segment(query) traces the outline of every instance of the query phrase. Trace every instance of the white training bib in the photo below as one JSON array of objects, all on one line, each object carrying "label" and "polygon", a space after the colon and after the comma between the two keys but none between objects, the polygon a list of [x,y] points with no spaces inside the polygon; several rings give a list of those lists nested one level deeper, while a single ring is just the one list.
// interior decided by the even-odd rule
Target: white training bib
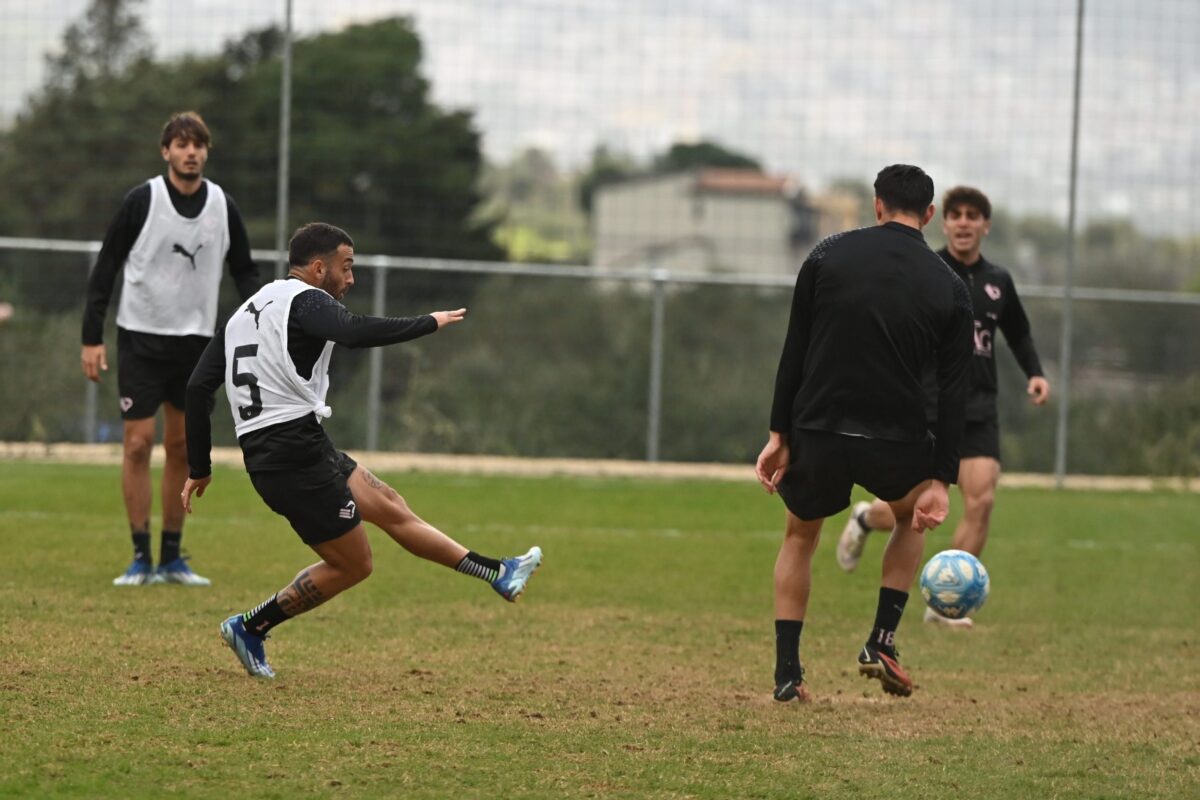
[{"label": "white training bib", "polygon": [[191,335],[212,336],[216,326],[219,283],[230,240],[226,196],[219,186],[206,179],[207,199],[201,213],[194,219],[189,219],[176,212],[169,196],[165,178],[161,175],[149,180],[151,199],[147,218],[124,264],[122,293],[117,319],[118,326],[131,331],[174,336]]},{"label": "white training bib", "polygon": [[255,430],[296,419],[312,413],[327,419],[332,413],[325,401],[329,383],[328,369],[334,343],[328,341],[314,364],[310,379],[304,379],[297,371],[288,351],[288,326],[292,301],[295,295],[315,288],[297,279],[282,279],[267,284],[236,310],[225,326],[225,387],[238,437]]}]

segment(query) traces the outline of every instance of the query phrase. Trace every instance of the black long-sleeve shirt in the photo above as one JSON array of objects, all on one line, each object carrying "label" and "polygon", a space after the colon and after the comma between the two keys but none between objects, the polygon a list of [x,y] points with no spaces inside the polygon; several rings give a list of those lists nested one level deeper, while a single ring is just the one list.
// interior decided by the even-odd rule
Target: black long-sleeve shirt
[{"label": "black long-sleeve shirt", "polygon": [[981,257],[976,263],[968,266],[953,258],[948,247],[937,252],[943,259],[968,286],[974,311],[974,354],[969,367],[967,420],[978,421],[994,419],[997,415],[997,369],[994,356],[995,331],[999,328],[1027,378],[1044,375],[1031,333],[1030,324],[1011,277],[1007,270]]},{"label": "black long-sleeve shirt", "polygon": [[770,429],[785,434],[794,429],[810,429],[894,441],[918,442],[928,434],[922,373],[931,359],[936,359],[939,413],[935,427],[936,445],[932,477],[952,484],[957,478],[959,449],[965,418],[967,367],[972,351],[972,310],[967,287],[925,242],[920,230],[894,222],[828,237],[816,246],[800,270],[793,297],[791,315],[776,380]]},{"label": "black long-sleeve shirt", "polygon": [[[299,293],[291,301],[288,325],[288,353],[299,375],[308,379],[327,341],[353,348],[384,346],[414,339],[434,332],[439,328],[433,315],[399,318],[354,315],[327,293],[314,289]],[[307,414],[300,418],[250,432],[238,438],[247,471],[254,472],[295,469],[315,463],[333,446],[315,414]],[[190,474],[193,479],[211,474],[211,414],[214,404],[214,392],[225,380],[225,333],[223,324],[204,351],[188,383],[186,403],[186,428]]]},{"label": "black long-sleeve shirt", "polygon": [[[90,274],[81,335],[83,345],[102,344],[105,317],[119,273],[138,238],[148,217],[151,200],[151,186],[147,181],[128,192],[107,230],[95,265]],[[234,199],[226,193],[226,199],[230,239],[227,259],[231,276],[243,301],[254,294],[262,284],[259,270],[251,256],[248,235]],[[139,356],[167,360],[188,360],[207,341],[207,337],[193,336],[170,336],[128,331],[125,339]],[[168,178],[165,182],[173,207],[181,216],[193,220],[202,212],[207,202],[208,186],[204,182],[194,194],[186,195],[178,191]]]}]

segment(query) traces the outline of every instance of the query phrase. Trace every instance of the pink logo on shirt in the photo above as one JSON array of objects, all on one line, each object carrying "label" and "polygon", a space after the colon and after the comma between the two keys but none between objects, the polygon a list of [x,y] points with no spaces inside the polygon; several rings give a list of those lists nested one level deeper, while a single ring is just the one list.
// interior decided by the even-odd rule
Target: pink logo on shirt
[{"label": "pink logo on shirt", "polygon": [[975,355],[991,358],[993,353],[993,344],[991,332],[985,329],[979,320],[976,319],[974,337],[975,351]]},{"label": "pink logo on shirt", "polygon": [[991,300],[995,301],[1000,299],[1002,293],[1000,287],[989,283],[986,283],[984,287],[986,293]]}]

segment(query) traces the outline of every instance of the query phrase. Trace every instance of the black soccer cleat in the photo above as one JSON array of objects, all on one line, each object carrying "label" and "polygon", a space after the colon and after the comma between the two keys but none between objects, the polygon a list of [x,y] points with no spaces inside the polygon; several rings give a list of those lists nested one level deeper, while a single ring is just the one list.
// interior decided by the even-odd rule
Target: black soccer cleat
[{"label": "black soccer cleat", "polygon": [[773,696],[776,701],[784,703],[794,701],[805,703],[812,699],[804,680],[804,671],[801,666],[798,677],[780,681],[777,677]]},{"label": "black soccer cleat", "polygon": [[884,692],[898,696],[906,697],[912,694],[914,684],[911,678],[900,665],[898,661],[898,653],[893,650],[890,654],[868,643],[863,648],[858,658],[859,673],[867,677],[880,680]]}]

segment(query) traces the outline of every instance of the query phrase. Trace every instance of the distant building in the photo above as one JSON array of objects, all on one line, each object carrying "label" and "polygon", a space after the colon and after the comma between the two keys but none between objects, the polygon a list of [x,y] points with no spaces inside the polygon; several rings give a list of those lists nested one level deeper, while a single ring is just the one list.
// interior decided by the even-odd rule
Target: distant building
[{"label": "distant building", "polygon": [[652,267],[684,272],[794,274],[811,246],[823,235],[853,226],[859,209],[842,195],[813,201],[788,178],[748,169],[703,168],[686,172],[642,177],[600,187],[595,194],[593,264],[606,267]]}]

